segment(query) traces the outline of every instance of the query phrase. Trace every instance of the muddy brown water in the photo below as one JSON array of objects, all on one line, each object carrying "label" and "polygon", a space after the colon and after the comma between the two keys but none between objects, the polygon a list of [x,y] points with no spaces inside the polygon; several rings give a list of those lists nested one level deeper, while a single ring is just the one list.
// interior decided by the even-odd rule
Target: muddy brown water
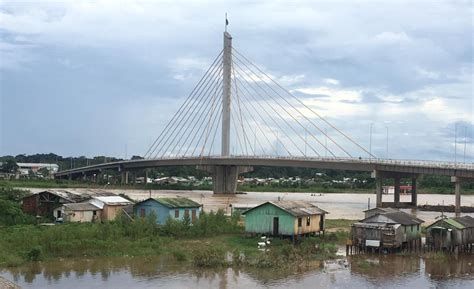
[{"label": "muddy brown water", "polygon": [[366,255],[353,256],[339,261],[313,262],[303,264],[299,267],[285,270],[242,268],[197,269],[188,264],[162,258],[104,258],[61,260],[28,264],[20,267],[0,270],[0,276],[12,281],[24,288],[139,288],[296,288],[474,288],[474,255],[465,255],[453,256],[448,259],[426,259],[418,257]]},{"label": "muddy brown water", "polygon": [[[331,193],[327,194],[313,193],[291,193],[269,192],[248,192],[244,194],[226,195],[215,195],[210,191],[160,190],[126,190],[106,189],[117,194],[123,193],[135,200],[143,200],[152,197],[173,197],[177,196],[189,198],[197,202],[203,204],[204,211],[223,209],[230,213],[229,205],[234,203],[250,205],[257,205],[267,201],[272,201],[280,199],[287,200],[297,200],[306,201],[314,203],[323,209],[329,212],[327,219],[361,219],[365,216],[362,211],[367,209],[370,203],[371,208],[375,207],[375,194],[345,193]],[[442,194],[418,194],[418,204],[443,205],[453,205],[455,200],[454,195]],[[413,214],[429,223],[433,222],[441,213],[437,212],[422,211],[414,209],[403,209],[405,211]],[[474,195],[462,195],[462,206],[474,206]],[[412,196],[408,195],[401,195],[399,199],[403,202],[409,202]],[[393,195],[383,195],[383,201],[393,201]],[[89,191],[86,189],[64,189],[79,193]],[[31,192],[38,192],[46,189],[43,189],[31,188]],[[454,213],[444,213],[448,216],[454,216]],[[474,213],[468,214],[474,217]]]}]

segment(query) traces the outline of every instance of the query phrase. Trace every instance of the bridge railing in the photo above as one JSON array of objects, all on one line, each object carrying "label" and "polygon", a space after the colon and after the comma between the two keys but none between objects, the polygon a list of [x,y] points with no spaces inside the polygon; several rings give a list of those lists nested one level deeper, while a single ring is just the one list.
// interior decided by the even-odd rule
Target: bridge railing
[{"label": "bridge railing", "polygon": [[161,159],[194,159],[198,158],[205,159],[233,159],[273,159],[290,160],[313,161],[335,162],[354,163],[362,163],[384,165],[382,164],[391,165],[417,166],[428,167],[432,167],[448,169],[465,169],[474,170],[474,164],[470,163],[466,163],[428,160],[413,160],[393,159],[371,158],[360,158],[338,157],[315,157],[293,156],[258,155],[254,156],[248,155],[231,155],[226,157],[218,155],[210,155],[212,156],[198,157],[191,157],[171,156],[160,158]]}]

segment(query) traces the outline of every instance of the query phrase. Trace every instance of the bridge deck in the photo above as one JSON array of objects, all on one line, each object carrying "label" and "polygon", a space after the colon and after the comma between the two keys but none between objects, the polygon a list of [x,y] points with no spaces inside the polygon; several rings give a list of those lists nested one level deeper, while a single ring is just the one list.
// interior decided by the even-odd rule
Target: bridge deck
[{"label": "bridge deck", "polygon": [[249,156],[231,156],[227,157],[217,156],[211,156],[209,157],[192,157],[170,158],[128,160],[95,165],[61,171],[55,174],[56,177],[62,177],[70,175],[85,174],[91,174],[99,172],[103,170],[112,169],[120,171],[158,167],[171,166],[225,165],[248,166],[261,166],[294,167],[345,170],[360,171],[366,171],[370,172],[375,170],[382,171],[412,174],[425,174],[454,176],[464,178],[474,178],[474,164],[408,160],[399,160],[352,158],[333,158],[319,157],[317,158],[299,157]]}]

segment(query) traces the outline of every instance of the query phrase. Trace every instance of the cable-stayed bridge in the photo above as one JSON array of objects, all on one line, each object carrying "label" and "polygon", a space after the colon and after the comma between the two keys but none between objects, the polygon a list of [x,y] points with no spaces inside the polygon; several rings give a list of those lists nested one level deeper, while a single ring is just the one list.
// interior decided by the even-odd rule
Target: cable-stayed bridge
[{"label": "cable-stayed bridge", "polygon": [[[62,171],[56,174],[56,178],[85,178],[108,169],[115,169],[121,172],[124,183],[128,178],[128,171],[163,166],[197,166],[213,175],[213,193],[235,193],[239,174],[250,171],[255,166],[301,167],[363,171],[371,171],[376,179],[377,206],[382,206],[382,183],[384,178],[394,178],[395,185],[394,206],[416,205],[416,179],[422,174],[450,175],[455,184],[457,213],[459,211],[461,182],[474,178],[474,164],[418,161],[386,160],[377,158],[368,150],[321,115],[311,102],[300,100],[232,46],[231,34],[224,32],[224,48],[217,56],[190,94],[146,152],[143,159],[107,163]],[[412,202],[408,204],[400,204],[400,182],[402,178],[409,178],[412,182]]]}]

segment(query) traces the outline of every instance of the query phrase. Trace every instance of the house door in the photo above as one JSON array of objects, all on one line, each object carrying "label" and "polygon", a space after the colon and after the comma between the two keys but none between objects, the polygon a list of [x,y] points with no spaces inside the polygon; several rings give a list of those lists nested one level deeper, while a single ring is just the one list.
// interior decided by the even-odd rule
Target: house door
[{"label": "house door", "polygon": [[273,220],[273,235],[279,235],[279,219],[278,217],[274,217]]},{"label": "house door", "polygon": [[60,213],[62,213],[60,209],[58,210],[57,211],[57,217],[58,219],[62,217],[62,214]]}]

